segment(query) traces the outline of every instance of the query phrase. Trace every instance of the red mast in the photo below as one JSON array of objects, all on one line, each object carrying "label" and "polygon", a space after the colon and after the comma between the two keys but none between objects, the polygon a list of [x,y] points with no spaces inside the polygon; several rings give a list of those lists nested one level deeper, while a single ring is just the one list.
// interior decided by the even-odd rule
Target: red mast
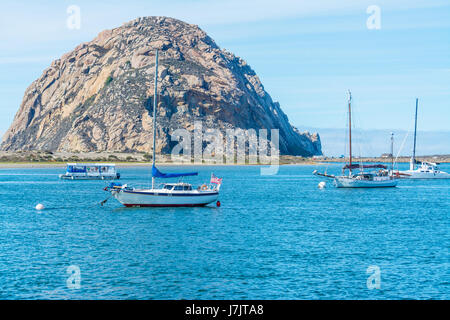
[{"label": "red mast", "polygon": [[352,100],[350,89],[349,92],[349,99],[348,103],[349,111],[349,163],[350,167],[349,172],[351,176],[352,173],[352,128],[351,130],[352,126],[351,107],[351,98]]}]

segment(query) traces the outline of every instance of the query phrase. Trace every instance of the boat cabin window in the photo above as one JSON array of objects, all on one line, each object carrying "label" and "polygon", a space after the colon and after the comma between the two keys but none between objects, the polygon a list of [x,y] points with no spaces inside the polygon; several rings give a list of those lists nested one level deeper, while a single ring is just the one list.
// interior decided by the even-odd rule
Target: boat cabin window
[{"label": "boat cabin window", "polygon": [[174,187],[174,190],[179,191],[187,191],[192,190],[191,186],[183,185],[178,185]]},{"label": "boat cabin window", "polygon": [[102,166],[101,168],[100,166],[100,171],[103,172],[109,172],[113,173],[115,171],[115,167],[113,166]]},{"label": "boat cabin window", "polygon": [[169,190],[180,191],[187,191],[192,190],[192,187],[189,185],[173,185],[167,184],[163,186],[163,189]]}]

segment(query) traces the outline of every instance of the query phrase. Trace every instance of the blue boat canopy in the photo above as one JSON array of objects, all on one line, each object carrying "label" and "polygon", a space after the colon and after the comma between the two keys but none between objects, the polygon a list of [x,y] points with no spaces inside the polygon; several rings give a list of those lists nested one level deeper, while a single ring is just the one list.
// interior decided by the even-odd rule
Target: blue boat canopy
[{"label": "blue boat canopy", "polygon": [[158,170],[155,166],[152,166],[152,176],[156,178],[171,178],[187,176],[194,176],[198,175],[198,172],[184,173],[163,173]]},{"label": "blue boat canopy", "polygon": [[76,165],[67,165],[67,167],[66,171],[69,173],[86,173],[87,169],[86,166]]}]

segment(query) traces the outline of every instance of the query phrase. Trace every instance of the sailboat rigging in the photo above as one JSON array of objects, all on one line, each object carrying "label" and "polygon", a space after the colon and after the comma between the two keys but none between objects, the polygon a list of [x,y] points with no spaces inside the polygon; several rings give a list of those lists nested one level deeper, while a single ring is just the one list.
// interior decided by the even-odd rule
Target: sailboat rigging
[{"label": "sailboat rigging", "polygon": [[[348,106],[349,124],[349,163],[343,166],[342,171],[342,175],[338,176],[332,175],[325,173],[319,173],[316,169],[313,174],[333,179],[336,187],[341,188],[364,188],[387,187],[394,187],[397,185],[397,181],[393,177],[385,171],[388,168],[384,165],[378,164],[353,164],[352,145],[352,98],[350,90],[349,92]],[[381,169],[377,172],[364,172],[364,169]],[[352,172],[357,169],[361,170],[356,175]],[[346,170],[348,170],[348,175],[346,174]]]},{"label": "sailboat rigging", "polygon": [[446,172],[440,170],[437,163],[430,162],[424,161],[417,161],[416,158],[417,133],[418,119],[418,98],[416,98],[415,113],[415,119],[414,138],[412,156],[410,162],[410,169],[405,171],[396,171],[395,173],[398,177],[406,179],[450,179],[450,174]]},{"label": "sailboat rigging", "polygon": [[112,196],[125,206],[130,207],[183,207],[204,206],[217,200],[219,196],[219,191],[223,180],[216,177],[212,174],[209,186],[205,184],[195,189],[191,184],[182,182],[174,183],[165,183],[160,187],[156,187],[156,178],[171,178],[191,176],[197,176],[198,172],[180,173],[162,173],[156,166],[156,123],[157,95],[158,73],[158,52],[156,49],[155,60],[154,96],[153,105],[153,146],[152,169],[152,184],[151,189],[141,189],[130,187],[126,184],[111,183],[105,190],[110,192]]}]

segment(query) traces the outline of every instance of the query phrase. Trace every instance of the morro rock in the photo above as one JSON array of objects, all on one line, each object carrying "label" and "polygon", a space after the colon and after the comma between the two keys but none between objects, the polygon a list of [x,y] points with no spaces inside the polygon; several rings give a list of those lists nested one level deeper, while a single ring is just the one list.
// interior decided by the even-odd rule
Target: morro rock
[{"label": "morro rock", "polygon": [[320,138],[317,134],[301,133],[291,125],[277,102],[273,102],[255,73],[245,61],[229,52],[220,49],[212,39],[197,26],[167,17],[141,17],[115,29],[103,31],[91,42],[81,44],[72,51],[55,60],[27,89],[20,107],[9,130],[4,135],[1,149],[6,151],[39,150],[80,152],[97,151],[135,151],[150,152],[152,148],[152,101],[154,82],[154,54],[156,49],[160,51],[159,82],[158,88],[159,102],[157,111],[158,125],[157,152],[169,153],[171,144],[170,133],[179,128],[193,129],[195,121],[203,121],[203,128],[217,128],[223,130],[230,128],[253,129],[280,129],[280,154],[309,156],[321,154]]}]

